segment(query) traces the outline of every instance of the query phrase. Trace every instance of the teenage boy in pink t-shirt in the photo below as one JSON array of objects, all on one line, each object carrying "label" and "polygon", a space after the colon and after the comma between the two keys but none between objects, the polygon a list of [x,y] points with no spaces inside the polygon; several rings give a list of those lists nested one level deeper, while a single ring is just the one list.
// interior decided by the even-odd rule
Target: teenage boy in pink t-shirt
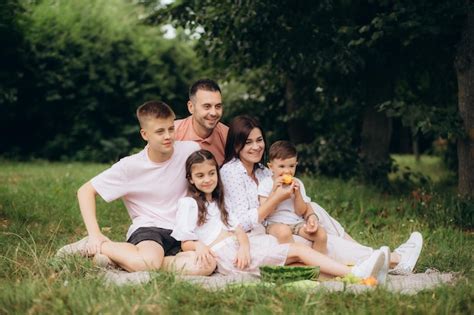
[{"label": "teenage boy in pink t-shirt", "polygon": [[[83,185],[78,192],[78,200],[82,216],[88,232],[88,237],[62,248],[57,253],[61,256],[77,253],[87,256],[95,256],[96,261],[109,260],[128,271],[156,270],[161,268],[179,270],[187,274],[207,275],[213,272],[215,265],[211,262],[204,265],[198,265],[194,251],[179,253],[181,244],[170,235],[175,226],[178,200],[186,195],[187,185],[185,174],[185,162],[188,156],[200,148],[197,143],[189,141],[175,141],[174,114],[171,108],[163,102],[151,101],[140,106],[137,110],[137,115],[141,128],[140,132],[142,137],[148,144],[141,152],[124,158]],[[96,197],[98,193],[107,203],[121,197],[133,222],[127,233],[127,242],[112,242],[101,232],[96,216]]]}]

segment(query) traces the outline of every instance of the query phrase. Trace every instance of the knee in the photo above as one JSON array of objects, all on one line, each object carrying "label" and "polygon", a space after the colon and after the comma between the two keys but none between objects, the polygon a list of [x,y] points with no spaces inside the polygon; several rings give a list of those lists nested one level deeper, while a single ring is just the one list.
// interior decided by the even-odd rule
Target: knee
[{"label": "knee", "polygon": [[214,259],[207,264],[205,265],[198,265],[191,275],[204,276],[208,276],[212,274],[215,270],[217,266],[216,260]]},{"label": "knee", "polygon": [[282,241],[286,241],[288,242],[292,240],[293,235],[291,230],[288,226],[282,225],[277,225],[272,228],[270,234],[276,237],[280,242]]},{"label": "knee", "polygon": [[198,263],[197,261],[195,252],[190,251],[188,252],[182,252],[165,260],[162,268],[166,270],[180,273],[184,275],[207,276],[212,274],[216,268],[217,263],[215,259],[212,259],[205,263]]},{"label": "knee", "polygon": [[327,243],[327,234],[324,228],[319,228],[316,234],[316,241],[320,242]]}]

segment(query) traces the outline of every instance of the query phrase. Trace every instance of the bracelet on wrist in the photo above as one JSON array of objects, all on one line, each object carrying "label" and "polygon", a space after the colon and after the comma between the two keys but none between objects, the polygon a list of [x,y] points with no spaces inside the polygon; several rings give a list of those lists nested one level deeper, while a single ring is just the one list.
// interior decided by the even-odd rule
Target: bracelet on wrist
[{"label": "bracelet on wrist", "polygon": [[319,219],[317,215],[313,212],[313,213],[310,214],[305,217],[305,221],[307,221],[308,220],[310,216],[314,215],[318,220],[319,222]]}]

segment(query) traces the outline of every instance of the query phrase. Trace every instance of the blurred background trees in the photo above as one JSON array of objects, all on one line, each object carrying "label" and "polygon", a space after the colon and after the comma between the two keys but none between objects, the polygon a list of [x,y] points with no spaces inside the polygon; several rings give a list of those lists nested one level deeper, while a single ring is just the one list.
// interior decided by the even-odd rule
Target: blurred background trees
[{"label": "blurred background trees", "polygon": [[[464,183],[462,194],[473,195],[473,161],[472,102],[472,20],[472,3],[466,0],[438,1],[422,0],[413,2],[377,0],[272,1],[148,0],[31,1],[7,0],[1,6],[0,29],[2,41],[0,79],[0,151],[3,156],[105,161],[115,160],[141,145],[134,116],[135,107],[150,98],[158,98],[170,103],[180,117],[186,115],[187,86],[197,78],[210,76],[222,84],[225,106],[224,122],[239,114],[253,114],[262,121],[270,141],[287,138],[298,144],[302,169],[332,176],[359,177],[381,186],[387,185],[387,173],[396,168],[389,154],[396,152],[419,154],[423,152],[442,154]],[[170,22],[178,31],[174,38],[164,38],[161,26]]]},{"label": "blurred background trees", "polygon": [[199,64],[189,44],[177,39],[165,39],[159,28],[142,25],[139,19],[141,8],[129,2],[120,0],[68,1],[55,0],[33,1],[9,1],[2,5],[2,42],[2,61],[0,95],[0,131],[2,135],[0,151],[8,156],[21,157],[37,157],[55,160],[62,159],[100,161],[112,161],[129,153],[132,148],[142,145],[134,113],[137,106],[149,99],[158,98],[170,104],[182,117],[185,113],[186,93],[190,81],[199,76]]},{"label": "blurred background trees", "polygon": [[421,150],[432,149],[431,142],[441,137],[450,144],[465,137],[457,105],[458,84],[454,64],[457,46],[466,23],[467,12],[473,8],[471,2],[462,0],[442,2],[423,0],[414,2],[374,0],[362,1],[335,0],[315,1],[231,1],[183,0],[151,13],[147,21],[162,23],[169,15],[176,26],[201,31],[196,50],[217,76],[245,84],[248,91],[230,113],[249,112],[257,114],[270,131],[271,139],[288,138],[299,145],[303,166],[310,170],[338,176],[358,176],[380,185],[387,185],[387,174],[393,167],[389,154],[395,148],[402,151],[401,139],[411,144],[404,148],[418,155]]}]

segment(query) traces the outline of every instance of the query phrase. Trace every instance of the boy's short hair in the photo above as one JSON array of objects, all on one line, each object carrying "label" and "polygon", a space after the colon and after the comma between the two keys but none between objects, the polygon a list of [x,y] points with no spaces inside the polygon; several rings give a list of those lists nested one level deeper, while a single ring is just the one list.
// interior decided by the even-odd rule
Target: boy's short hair
[{"label": "boy's short hair", "polygon": [[202,90],[221,93],[221,90],[218,84],[214,81],[210,79],[202,79],[198,80],[192,84],[189,90],[189,99],[193,98],[196,94],[198,90]]},{"label": "boy's short hair", "polygon": [[166,119],[171,117],[175,120],[175,115],[173,111],[170,106],[165,103],[161,101],[148,101],[138,107],[136,113],[137,118],[139,121],[141,128],[146,120],[151,118],[156,119]]},{"label": "boy's short hair", "polygon": [[278,141],[277,141],[272,144],[269,150],[269,161],[271,161],[275,159],[286,159],[290,158],[297,157],[297,151],[295,145],[289,141],[282,140]]}]

